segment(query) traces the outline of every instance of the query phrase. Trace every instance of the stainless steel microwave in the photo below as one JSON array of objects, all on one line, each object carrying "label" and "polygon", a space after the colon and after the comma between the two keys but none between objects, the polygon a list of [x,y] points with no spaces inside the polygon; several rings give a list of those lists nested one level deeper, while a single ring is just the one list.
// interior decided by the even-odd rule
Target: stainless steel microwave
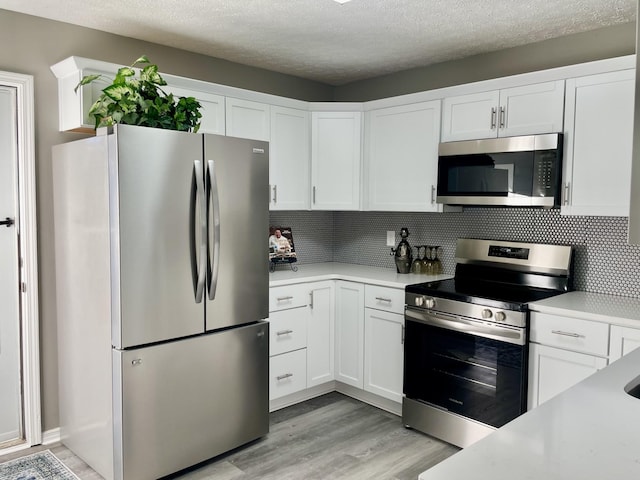
[{"label": "stainless steel microwave", "polygon": [[452,205],[475,206],[510,206],[551,208],[560,206],[563,147],[563,135],[559,133],[441,143],[439,147],[437,191],[437,203]]}]

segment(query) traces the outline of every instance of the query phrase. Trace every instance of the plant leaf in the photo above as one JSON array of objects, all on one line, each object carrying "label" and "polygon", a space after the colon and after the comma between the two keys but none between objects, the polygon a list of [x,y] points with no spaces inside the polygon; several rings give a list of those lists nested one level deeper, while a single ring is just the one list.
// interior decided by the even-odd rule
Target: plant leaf
[{"label": "plant leaf", "polygon": [[74,89],[74,93],[77,93],[77,91],[80,87],[90,83],[97,79],[101,77],[103,75],[97,74],[93,74],[95,75],[88,75],[84,76]]},{"label": "plant leaf", "polygon": [[127,85],[112,84],[108,86],[102,90],[105,95],[112,100],[117,102],[123,99],[126,95],[130,95],[134,92],[131,87]]},{"label": "plant leaf", "polygon": [[133,66],[143,63],[151,63],[146,55],[142,55],[131,65]]}]

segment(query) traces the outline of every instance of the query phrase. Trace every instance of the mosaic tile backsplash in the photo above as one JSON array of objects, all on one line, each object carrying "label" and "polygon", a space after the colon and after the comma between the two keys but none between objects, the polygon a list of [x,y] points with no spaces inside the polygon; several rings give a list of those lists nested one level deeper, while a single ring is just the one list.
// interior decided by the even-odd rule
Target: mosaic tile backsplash
[{"label": "mosaic tile backsplash", "polygon": [[330,261],[367,265],[388,268],[395,268],[389,249],[386,245],[386,230],[396,231],[395,243],[400,242],[399,229],[406,226],[410,233],[408,240],[411,245],[441,245],[443,252],[442,260],[445,272],[453,275],[455,245],[457,238],[467,237],[541,243],[553,243],[571,245],[575,248],[574,289],[624,296],[640,297],[640,247],[627,245],[627,217],[582,217],[562,216],[558,210],[527,209],[474,209],[456,213],[431,214],[427,213],[359,212],[271,212],[270,217],[271,225],[292,226],[299,263],[316,263]]}]

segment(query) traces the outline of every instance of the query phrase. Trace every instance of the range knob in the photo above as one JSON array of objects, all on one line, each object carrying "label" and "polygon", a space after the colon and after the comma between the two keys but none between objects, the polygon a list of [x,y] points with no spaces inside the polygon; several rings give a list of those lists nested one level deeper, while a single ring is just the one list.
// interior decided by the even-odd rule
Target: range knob
[{"label": "range knob", "polygon": [[484,319],[488,319],[492,318],[493,314],[493,312],[489,309],[483,309],[481,313],[482,318]]},{"label": "range knob", "polygon": [[503,311],[499,311],[495,313],[495,320],[499,322],[504,322],[506,319],[506,315]]},{"label": "range knob", "polygon": [[425,298],[425,307],[429,309],[431,309],[435,307],[436,302],[434,298],[432,297],[428,297],[430,298]]},{"label": "range knob", "polygon": [[414,302],[415,306],[419,307],[423,307],[424,303],[424,297],[422,296],[417,296],[419,297],[415,297]]}]

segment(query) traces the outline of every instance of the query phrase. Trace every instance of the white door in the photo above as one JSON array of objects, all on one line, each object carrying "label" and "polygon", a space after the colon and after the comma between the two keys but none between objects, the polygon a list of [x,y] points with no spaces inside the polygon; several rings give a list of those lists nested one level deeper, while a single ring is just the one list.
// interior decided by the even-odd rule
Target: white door
[{"label": "white door", "polygon": [[310,298],[307,334],[307,388],[325,383],[334,379],[334,344],[335,324],[334,281],[311,284]]},{"label": "white door", "polygon": [[564,80],[555,81],[500,90],[500,107],[498,113],[498,137],[510,136],[540,134],[558,132],[562,132],[563,124],[564,98]]},{"label": "white door", "polygon": [[366,142],[366,160],[365,171],[367,179],[366,209],[376,211],[413,211],[436,212],[439,208],[435,201],[435,192],[437,176],[438,148],[440,136],[440,100],[369,111],[367,118],[368,122],[365,128]]},{"label": "white door", "polygon": [[499,90],[445,98],[443,101],[442,112],[442,142],[489,138],[497,137]]},{"label": "white door", "polygon": [[7,224],[17,220],[18,207],[17,174],[17,132],[16,125],[17,113],[15,88],[0,86],[0,219],[3,223],[0,228],[0,406],[0,444],[22,437],[21,390],[20,365],[19,302],[18,239],[16,225]]},{"label": "white door", "polygon": [[269,210],[309,210],[310,153],[309,130],[309,112],[283,107],[271,106],[271,129],[269,175],[271,189]]},{"label": "white door", "polygon": [[344,281],[336,281],[336,299],[335,356],[335,380],[363,389],[363,383],[364,355],[363,351],[364,335],[364,284]]},{"label": "white door", "polygon": [[312,171],[311,175],[312,183],[312,195],[311,208],[315,210],[358,210],[360,205],[361,139],[361,130],[362,116],[361,112],[312,112]]},{"label": "white door", "polygon": [[229,136],[266,141],[270,141],[270,120],[269,105],[261,103],[227,97],[225,105],[226,131],[226,135]]},{"label": "white door", "polygon": [[371,392],[399,403],[402,403],[403,373],[404,347],[404,315],[365,308],[364,383],[364,389]]}]

